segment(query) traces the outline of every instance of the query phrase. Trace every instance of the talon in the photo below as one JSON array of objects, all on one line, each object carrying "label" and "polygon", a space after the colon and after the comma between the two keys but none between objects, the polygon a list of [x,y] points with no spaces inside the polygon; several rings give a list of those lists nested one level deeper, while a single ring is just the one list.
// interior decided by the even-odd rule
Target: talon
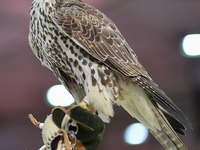
[{"label": "talon", "polygon": [[[79,106],[83,108],[83,109],[87,109],[88,111],[88,106],[89,102],[87,100],[83,99],[79,104]],[[86,101],[87,101],[87,102],[86,103]]]},{"label": "talon", "polygon": [[96,110],[95,111],[94,107],[92,107],[89,103],[87,99],[83,99],[79,104],[79,106],[83,108],[84,109],[86,109],[91,112],[95,114]]}]

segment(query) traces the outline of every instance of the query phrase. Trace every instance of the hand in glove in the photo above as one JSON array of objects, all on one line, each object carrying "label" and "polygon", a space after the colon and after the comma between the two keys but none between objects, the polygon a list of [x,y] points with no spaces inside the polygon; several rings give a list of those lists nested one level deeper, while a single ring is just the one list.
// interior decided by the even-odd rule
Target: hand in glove
[{"label": "hand in glove", "polygon": [[42,136],[44,144],[46,144],[39,150],[97,150],[102,140],[103,135],[105,127],[103,122],[102,121],[97,115],[93,114],[87,110],[80,107],[80,106],[76,105],[72,105],[67,111],[65,108],[59,106],[54,108],[52,111],[51,115],[48,116],[45,121],[44,124],[38,122],[31,116],[33,115],[29,115],[29,117],[34,124],[39,127],[42,128]]}]

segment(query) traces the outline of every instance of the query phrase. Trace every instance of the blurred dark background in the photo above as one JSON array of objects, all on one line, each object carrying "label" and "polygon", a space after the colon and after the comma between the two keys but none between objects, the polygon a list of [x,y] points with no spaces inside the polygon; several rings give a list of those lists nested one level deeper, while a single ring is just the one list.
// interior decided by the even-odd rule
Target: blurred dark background
[{"label": "blurred dark background", "polygon": [[[181,109],[186,114],[193,125],[193,131],[188,127],[186,132],[187,136],[181,138],[188,148],[192,150],[200,149],[200,114],[200,58],[186,58],[181,55],[180,50],[180,44],[183,37],[189,33],[200,33],[200,0],[105,0],[85,0],[83,1],[99,9],[103,12],[115,22],[119,29],[136,53],[140,61],[148,71],[150,75],[156,82]],[[28,118],[28,114],[31,113],[41,122],[45,120],[46,116],[50,113],[51,109],[45,102],[45,95],[48,88],[53,85],[59,83],[52,73],[42,66],[32,52],[28,44],[29,20],[29,10],[32,0],[0,0],[0,150],[35,150],[40,148],[43,144],[41,136],[41,130],[32,125]],[[133,146],[127,145],[123,139],[123,135],[125,128],[136,120],[131,118],[122,108],[115,107],[115,115],[110,124],[106,124],[106,130],[100,150],[111,150],[109,149],[120,150],[122,149],[131,150],[135,149],[140,150],[144,150],[148,149],[157,150],[163,149],[157,141],[150,135],[145,143],[141,145]]]}]

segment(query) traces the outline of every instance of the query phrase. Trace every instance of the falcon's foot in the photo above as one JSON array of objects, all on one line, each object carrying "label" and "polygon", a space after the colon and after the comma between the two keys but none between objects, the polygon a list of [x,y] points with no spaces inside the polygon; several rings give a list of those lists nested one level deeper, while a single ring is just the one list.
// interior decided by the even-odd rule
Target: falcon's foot
[{"label": "falcon's foot", "polygon": [[84,109],[88,109],[89,103],[86,99],[83,99],[79,104],[79,106],[83,108]]},{"label": "falcon's foot", "polygon": [[88,100],[84,99],[79,103],[79,106],[83,108],[84,109],[86,109],[91,112],[94,113],[96,112],[94,108],[95,107],[93,107],[89,104]]}]

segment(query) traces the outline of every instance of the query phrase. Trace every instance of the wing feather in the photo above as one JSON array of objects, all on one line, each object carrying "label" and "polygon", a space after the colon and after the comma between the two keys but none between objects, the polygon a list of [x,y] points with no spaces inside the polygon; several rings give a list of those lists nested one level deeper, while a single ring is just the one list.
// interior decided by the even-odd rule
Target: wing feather
[{"label": "wing feather", "polygon": [[134,52],[129,46],[113,22],[109,19],[102,13],[93,7],[81,2],[75,3],[77,2],[70,2],[70,5],[65,5],[61,3],[57,7],[55,11],[53,12],[52,16],[54,23],[58,25],[64,33],[72,39],[77,44],[90,54],[97,59],[110,67],[109,64],[112,64],[114,67],[116,69],[126,76],[133,77],[141,75],[149,79],[150,78],[147,72],[138,61],[137,57]]}]

